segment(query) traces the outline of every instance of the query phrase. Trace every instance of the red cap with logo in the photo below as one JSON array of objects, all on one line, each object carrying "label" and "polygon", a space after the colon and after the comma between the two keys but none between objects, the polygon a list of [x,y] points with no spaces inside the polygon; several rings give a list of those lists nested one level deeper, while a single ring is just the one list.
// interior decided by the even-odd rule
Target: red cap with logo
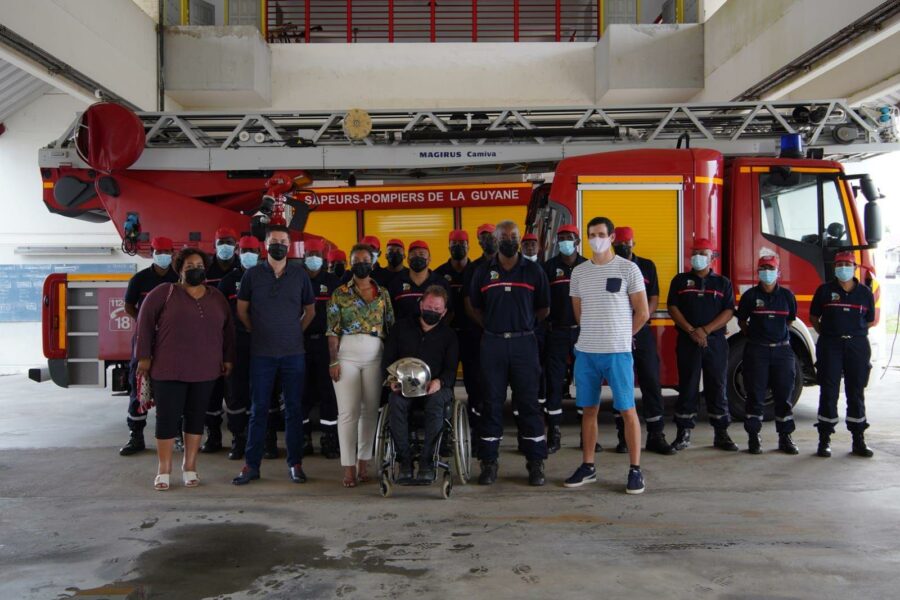
[{"label": "red cap with logo", "polygon": [[522,240],[523,242],[528,241],[538,241],[536,234],[532,233],[527,233],[523,236]]},{"label": "red cap with logo", "polygon": [[572,233],[579,237],[579,231],[577,226],[573,224],[569,224],[565,225],[561,225],[558,230],[556,234],[567,233]]},{"label": "red cap with logo", "polygon": [[330,262],[340,262],[338,261],[346,262],[347,258],[345,252],[339,249],[332,249],[328,254],[326,259]]},{"label": "red cap with logo", "polygon": [[773,267],[777,269],[779,265],[779,256],[772,254],[762,255],[758,260],[758,267],[769,266]]},{"label": "red cap with logo", "polygon": [[156,237],[151,240],[151,248],[155,250],[166,251],[173,251],[173,242],[170,238],[166,237]]},{"label": "red cap with logo", "polygon": [[842,262],[847,262],[851,263],[855,265],[858,264],[856,260],[855,253],[851,251],[844,251],[838,252],[835,256],[835,263]]},{"label": "red cap with logo", "polygon": [[494,224],[486,223],[481,225],[477,229],[477,235],[479,236],[483,233],[487,232],[493,234],[496,228]]},{"label": "red cap with logo", "polygon": [[231,238],[237,240],[238,236],[234,229],[227,227],[221,227],[216,230],[215,237],[216,239],[220,239]]},{"label": "red cap with logo", "polygon": [[468,232],[464,230],[452,230],[449,235],[449,242],[458,241],[464,241],[469,242]]},{"label": "red cap with logo", "polygon": [[615,238],[616,242],[626,242],[634,240],[634,233],[632,228],[627,226],[621,227],[616,227],[614,231]]},{"label": "red cap with logo", "polygon": [[387,246],[398,246],[401,248],[405,248],[405,246],[401,239],[393,238],[387,242]]},{"label": "red cap with logo", "polygon": [[360,243],[368,245],[375,249],[376,251],[380,251],[381,246],[380,245],[380,240],[375,236],[364,236],[360,241]]},{"label": "red cap with logo", "polygon": [[715,249],[712,243],[709,239],[703,238],[695,238],[691,247],[694,250],[707,250],[714,251]]},{"label": "red cap with logo", "polygon": [[325,246],[324,241],[320,238],[309,238],[305,240],[304,247],[306,253],[312,251],[316,251],[320,252],[324,251]]},{"label": "red cap with logo", "polygon": [[425,241],[420,240],[416,240],[411,243],[409,247],[410,252],[415,249],[419,248],[424,249],[430,252],[428,245]]},{"label": "red cap with logo", "polygon": [[256,237],[250,236],[244,236],[239,239],[238,245],[241,250],[251,250],[255,249],[258,250],[261,246],[259,241]]}]

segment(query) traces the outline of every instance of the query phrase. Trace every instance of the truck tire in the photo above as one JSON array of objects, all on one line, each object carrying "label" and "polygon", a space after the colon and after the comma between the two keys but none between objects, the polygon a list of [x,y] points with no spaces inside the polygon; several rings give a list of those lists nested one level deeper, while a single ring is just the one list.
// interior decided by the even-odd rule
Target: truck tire
[{"label": "truck tire", "polygon": [[[726,391],[732,418],[737,421],[743,421],[745,416],[746,396],[742,372],[744,348],[747,342],[743,336],[737,336],[730,342],[728,363],[726,377]],[[791,399],[792,407],[796,405],[802,392],[804,382],[801,356],[795,355],[794,372],[794,388]],[[775,418],[773,402],[769,391],[764,402],[764,420],[769,421]]]}]

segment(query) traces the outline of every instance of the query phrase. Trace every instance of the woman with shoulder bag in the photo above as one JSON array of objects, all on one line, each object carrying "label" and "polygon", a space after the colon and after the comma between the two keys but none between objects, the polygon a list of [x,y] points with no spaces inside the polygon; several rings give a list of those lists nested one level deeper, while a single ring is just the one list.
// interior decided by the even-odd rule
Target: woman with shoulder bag
[{"label": "woman with shoulder bag", "polygon": [[205,284],[209,260],[206,254],[194,248],[184,248],[174,259],[174,268],[179,277],[178,283],[161,285],[149,293],[141,306],[137,321],[136,353],[139,377],[149,377],[157,410],[156,428],[158,469],[153,488],[159,491],[169,490],[173,449],[179,426],[179,421],[183,416],[185,449],[182,468],[184,485],[191,488],[199,485],[196,462],[204,426],[206,407],[216,381],[219,377],[230,373],[234,358],[235,333],[231,310],[225,297],[215,288]]}]

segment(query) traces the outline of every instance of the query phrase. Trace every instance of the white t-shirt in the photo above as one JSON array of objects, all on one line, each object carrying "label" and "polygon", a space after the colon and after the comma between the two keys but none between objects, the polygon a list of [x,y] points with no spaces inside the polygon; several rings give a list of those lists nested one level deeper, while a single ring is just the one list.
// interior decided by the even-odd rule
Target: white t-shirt
[{"label": "white t-shirt", "polygon": [[571,274],[570,295],[581,299],[580,335],[575,347],[580,351],[590,353],[616,353],[632,351],[632,323],[633,311],[629,295],[646,290],[641,272],[636,264],[616,255],[612,260],[604,265],[598,265],[589,260],[576,266]]}]

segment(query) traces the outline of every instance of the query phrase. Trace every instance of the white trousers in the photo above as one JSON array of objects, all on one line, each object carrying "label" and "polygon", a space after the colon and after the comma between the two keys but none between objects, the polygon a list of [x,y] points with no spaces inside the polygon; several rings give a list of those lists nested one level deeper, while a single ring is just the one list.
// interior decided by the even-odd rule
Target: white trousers
[{"label": "white trousers", "polygon": [[363,334],[342,336],[338,356],[341,372],[339,381],[334,383],[338,410],[338,433],[342,466],[355,466],[358,460],[371,460],[373,456],[375,432],[383,382],[385,376],[381,368],[383,344],[381,338]]}]

